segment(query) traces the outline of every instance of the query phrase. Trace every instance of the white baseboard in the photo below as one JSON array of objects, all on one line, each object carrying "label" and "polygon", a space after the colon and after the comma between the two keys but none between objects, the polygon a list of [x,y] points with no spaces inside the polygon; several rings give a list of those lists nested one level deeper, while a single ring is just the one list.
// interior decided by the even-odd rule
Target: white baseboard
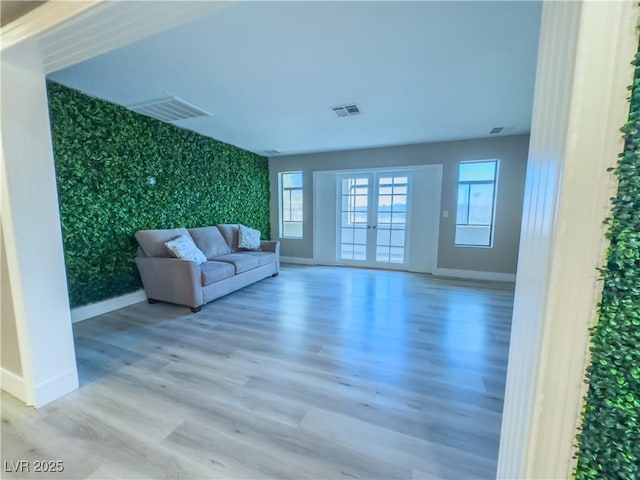
[{"label": "white baseboard", "polygon": [[3,390],[26,403],[26,393],[25,388],[24,381],[22,377],[12,372],[2,368],[1,371],[0,385],[2,390]]},{"label": "white baseboard", "polygon": [[71,310],[71,316],[72,324],[90,318],[140,302],[145,301],[147,298],[143,289],[135,292],[88,305],[75,308]]},{"label": "white baseboard", "polygon": [[317,262],[312,258],[295,257],[291,257],[281,256],[280,259],[281,263],[297,264],[304,265],[317,265]]},{"label": "white baseboard", "polygon": [[504,273],[468,270],[440,268],[436,268],[433,274],[434,276],[449,277],[466,279],[496,281],[516,283],[516,275]]},{"label": "white baseboard", "polygon": [[34,407],[39,408],[65,395],[78,388],[79,386],[77,370],[74,368],[36,385],[34,391],[35,394]]}]

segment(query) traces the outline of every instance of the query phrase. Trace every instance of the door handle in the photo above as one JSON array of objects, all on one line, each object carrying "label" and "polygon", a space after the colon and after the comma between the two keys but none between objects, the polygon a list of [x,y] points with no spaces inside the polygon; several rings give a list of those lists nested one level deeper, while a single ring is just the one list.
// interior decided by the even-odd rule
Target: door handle
[{"label": "door handle", "polygon": [[372,228],[375,229],[378,227],[375,225],[373,225]]}]

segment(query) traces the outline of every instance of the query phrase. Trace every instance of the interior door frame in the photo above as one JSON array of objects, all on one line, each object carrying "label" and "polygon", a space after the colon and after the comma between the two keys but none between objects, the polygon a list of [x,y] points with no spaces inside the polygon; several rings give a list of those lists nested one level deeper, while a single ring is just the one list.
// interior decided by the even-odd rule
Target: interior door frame
[{"label": "interior door frame", "polygon": [[[401,168],[399,169],[367,169],[336,174],[336,236],[335,241],[336,247],[336,266],[350,266],[407,271],[410,264],[410,235],[412,212],[411,206],[413,177],[413,169]],[[401,176],[405,171],[408,178],[406,195],[407,201],[405,213],[406,217],[404,230],[405,234],[403,263],[378,262],[376,250],[378,246],[377,242],[378,230],[378,205],[380,193],[379,179],[383,176]],[[342,223],[341,218],[342,180],[359,176],[367,176],[369,180],[368,193],[369,200],[367,206],[366,257],[365,261],[344,259],[340,259],[341,235]]]},{"label": "interior door frame", "polygon": [[[378,268],[382,269],[434,274],[437,268],[443,174],[443,164],[439,163],[430,164],[410,165],[352,169],[313,171],[313,264],[329,265],[333,266],[340,265],[348,266],[339,263],[337,248],[334,248],[334,256],[328,255],[321,246],[325,241],[325,233],[329,228],[334,243],[337,247],[339,239],[339,233],[335,216],[340,195],[337,178],[334,182],[335,186],[331,200],[333,206],[334,218],[333,226],[320,225],[320,219],[328,217],[320,205],[326,206],[326,201],[320,201],[320,185],[322,177],[332,176],[337,177],[351,174],[391,172],[396,173],[404,172],[413,173],[414,183],[416,175],[430,171],[429,176],[434,182],[432,186],[434,197],[432,203],[433,207],[431,223],[429,230],[432,234],[433,241],[428,245],[424,260],[419,268],[412,260],[411,250],[416,243],[416,238],[412,239],[413,234],[419,233],[409,221],[406,229],[405,264],[384,264],[368,265],[362,264],[357,266],[364,268]],[[413,211],[411,200],[407,206],[407,213],[411,219]],[[413,200],[418,193],[410,186],[411,193]]]}]

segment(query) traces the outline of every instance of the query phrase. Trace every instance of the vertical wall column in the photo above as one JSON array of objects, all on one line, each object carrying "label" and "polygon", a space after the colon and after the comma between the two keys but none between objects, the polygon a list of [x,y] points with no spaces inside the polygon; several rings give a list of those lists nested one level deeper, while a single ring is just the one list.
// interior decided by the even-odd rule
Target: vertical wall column
[{"label": "vertical wall column", "polygon": [[43,73],[24,69],[3,61],[1,71],[2,164],[2,230],[5,242],[8,270],[21,359],[24,387],[24,400],[28,405],[41,406],[77,388],[78,380],[68,298],[50,129],[45,78]]},{"label": "vertical wall column", "polygon": [[606,248],[604,219],[608,216],[615,183],[607,168],[615,163],[624,146],[619,130],[628,116],[627,87],[633,80],[632,60],[639,41],[635,29],[638,12],[635,2],[544,2],[520,247],[498,469],[497,478],[570,478],[573,450],[585,387],[583,380],[588,357],[589,327],[595,320],[602,284],[597,281],[597,268],[603,264]]}]

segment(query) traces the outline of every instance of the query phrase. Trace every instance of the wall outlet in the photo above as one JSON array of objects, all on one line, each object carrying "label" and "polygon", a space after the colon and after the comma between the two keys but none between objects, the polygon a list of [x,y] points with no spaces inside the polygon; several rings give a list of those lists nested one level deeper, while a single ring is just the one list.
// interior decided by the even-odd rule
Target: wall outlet
[{"label": "wall outlet", "polygon": [[449,211],[447,210],[443,210],[442,214],[443,218],[448,218],[449,216]]}]

